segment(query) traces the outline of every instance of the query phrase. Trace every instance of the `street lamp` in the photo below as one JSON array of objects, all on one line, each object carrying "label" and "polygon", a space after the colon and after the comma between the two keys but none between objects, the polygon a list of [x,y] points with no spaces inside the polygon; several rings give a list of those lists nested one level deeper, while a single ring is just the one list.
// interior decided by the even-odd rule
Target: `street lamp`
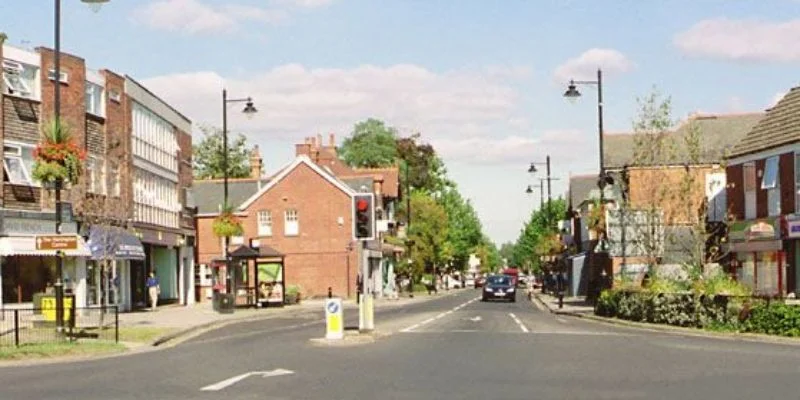
[{"label": "street lamp", "polygon": [[547,184],[548,200],[548,204],[550,203],[552,198],[551,195],[551,168],[550,157],[548,154],[546,157],[546,162],[544,163],[531,162],[528,171],[529,173],[533,173],[537,172],[536,165],[546,165],[546,176]]},{"label": "street lamp", "polygon": [[[222,107],[223,117],[222,122],[223,144],[223,187],[224,191],[223,200],[223,208],[228,206],[229,189],[228,185],[229,171],[229,158],[227,134],[227,105],[230,103],[246,103],[242,112],[250,120],[257,112],[251,97],[236,99],[228,99],[227,94],[227,90],[223,88],[222,93]],[[228,270],[226,274],[226,293],[232,293],[232,289],[233,271],[230,271],[230,264],[228,261],[228,253],[229,237],[225,236],[223,244],[223,255],[226,261],[226,269]]]},{"label": "street lamp", "polygon": [[[61,0],[54,0],[54,116],[54,122],[60,126],[61,106],[60,77],[61,67],[60,62],[61,50]],[[56,303],[56,328],[59,333],[64,332],[64,303],[63,280],[63,253],[58,250],[56,260],[56,279],[54,284]],[[63,182],[59,180],[54,181],[55,209],[55,233],[59,236],[62,232],[62,215],[61,192]],[[80,0],[84,3],[89,5],[93,10],[97,11],[105,3],[110,0]]]},{"label": "street lamp", "polygon": [[539,188],[540,190],[540,210],[544,209],[543,208],[544,202],[544,193],[543,186],[540,181],[540,185],[528,185],[526,192],[528,194],[532,194],[533,192],[533,188]]},{"label": "street lamp", "polygon": [[603,108],[602,85],[602,69],[597,69],[597,80],[580,81],[570,80],[567,89],[562,95],[572,102],[576,101],[581,95],[577,88],[578,85],[596,85],[598,96],[597,100],[598,108],[598,129],[599,151],[599,163],[598,186],[600,190],[600,207],[605,207],[604,188],[609,182],[609,177],[605,174],[604,163],[604,155],[603,138],[604,134],[603,121]]}]

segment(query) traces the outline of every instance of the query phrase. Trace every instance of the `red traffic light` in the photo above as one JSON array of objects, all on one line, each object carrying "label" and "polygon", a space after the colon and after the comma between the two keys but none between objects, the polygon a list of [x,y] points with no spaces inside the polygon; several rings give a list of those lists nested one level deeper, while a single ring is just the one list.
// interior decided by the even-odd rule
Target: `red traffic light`
[{"label": "red traffic light", "polygon": [[369,207],[369,203],[367,200],[363,199],[359,199],[356,203],[356,209],[361,212],[367,211]]}]

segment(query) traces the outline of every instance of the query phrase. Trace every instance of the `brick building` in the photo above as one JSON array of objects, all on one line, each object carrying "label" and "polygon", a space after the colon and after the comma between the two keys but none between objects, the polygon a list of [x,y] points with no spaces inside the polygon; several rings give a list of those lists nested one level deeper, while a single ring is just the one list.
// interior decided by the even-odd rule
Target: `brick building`
[{"label": "brick building", "polygon": [[[82,58],[61,52],[61,118],[77,142],[88,153],[82,182],[61,192],[66,209],[63,232],[80,234],[80,249],[68,253],[65,261],[64,278],[67,292],[75,295],[77,305],[116,304],[126,309],[145,304],[144,276],[154,270],[162,281],[162,299],[186,303],[193,286],[180,283],[193,268],[192,253],[194,230],[189,199],[191,184],[191,122],[130,77],[107,70],[90,70]],[[4,303],[25,303],[55,280],[55,256],[35,249],[35,235],[54,233],[54,191],[32,179],[33,150],[40,139],[41,128],[53,118],[54,52],[43,47],[31,51],[3,44],[0,56],[3,65],[1,88],[0,138],[3,142],[3,178],[0,184],[2,221],[0,225],[0,255],[2,259],[2,298]],[[113,259],[110,271],[102,274],[99,259]],[[160,187],[150,175],[159,177]],[[165,257],[159,246],[167,248]]]},{"label": "brick building", "polygon": [[800,86],[791,89],[731,151],[726,169],[728,197],[732,222],[729,228],[730,251],[735,255],[732,265],[732,270],[740,281],[752,286],[759,293],[773,295],[785,295],[798,290],[800,267],[800,251],[798,239],[800,235],[800,203],[798,199],[800,187],[800,97]]}]

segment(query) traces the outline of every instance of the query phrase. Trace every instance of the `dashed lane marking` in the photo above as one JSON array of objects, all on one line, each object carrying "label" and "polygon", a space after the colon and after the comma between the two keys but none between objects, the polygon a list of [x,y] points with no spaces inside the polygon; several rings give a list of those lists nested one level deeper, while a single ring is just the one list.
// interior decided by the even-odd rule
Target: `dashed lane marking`
[{"label": "dashed lane marking", "polygon": [[481,299],[478,297],[473,299],[459,305],[447,311],[441,313],[435,316],[436,317],[429,318],[419,323],[410,326],[399,331],[405,333],[411,332],[423,326],[452,313],[452,312],[457,311],[466,306]]},{"label": "dashed lane marking", "polygon": [[509,313],[509,315],[517,324],[524,333],[528,333],[530,331],[529,330],[519,319],[514,313]]}]

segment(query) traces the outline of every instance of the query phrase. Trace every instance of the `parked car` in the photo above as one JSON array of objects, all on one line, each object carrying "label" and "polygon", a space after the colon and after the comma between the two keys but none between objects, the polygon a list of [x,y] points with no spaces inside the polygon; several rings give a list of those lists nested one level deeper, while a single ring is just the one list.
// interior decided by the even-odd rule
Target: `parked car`
[{"label": "parked car", "polygon": [[464,288],[471,287],[477,287],[476,284],[476,279],[472,278],[466,278],[464,284]]},{"label": "parked car", "polygon": [[505,275],[494,275],[487,278],[482,293],[482,301],[486,302],[487,301],[500,299],[512,302],[516,302],[516,289],[513,278]]},{"label": "parked car", "polygon": [[476,289],[479,288],[483,287],[485,282],[485,278],[481,276],[477,277],[476,277],[474,281],[474,286]]}]

